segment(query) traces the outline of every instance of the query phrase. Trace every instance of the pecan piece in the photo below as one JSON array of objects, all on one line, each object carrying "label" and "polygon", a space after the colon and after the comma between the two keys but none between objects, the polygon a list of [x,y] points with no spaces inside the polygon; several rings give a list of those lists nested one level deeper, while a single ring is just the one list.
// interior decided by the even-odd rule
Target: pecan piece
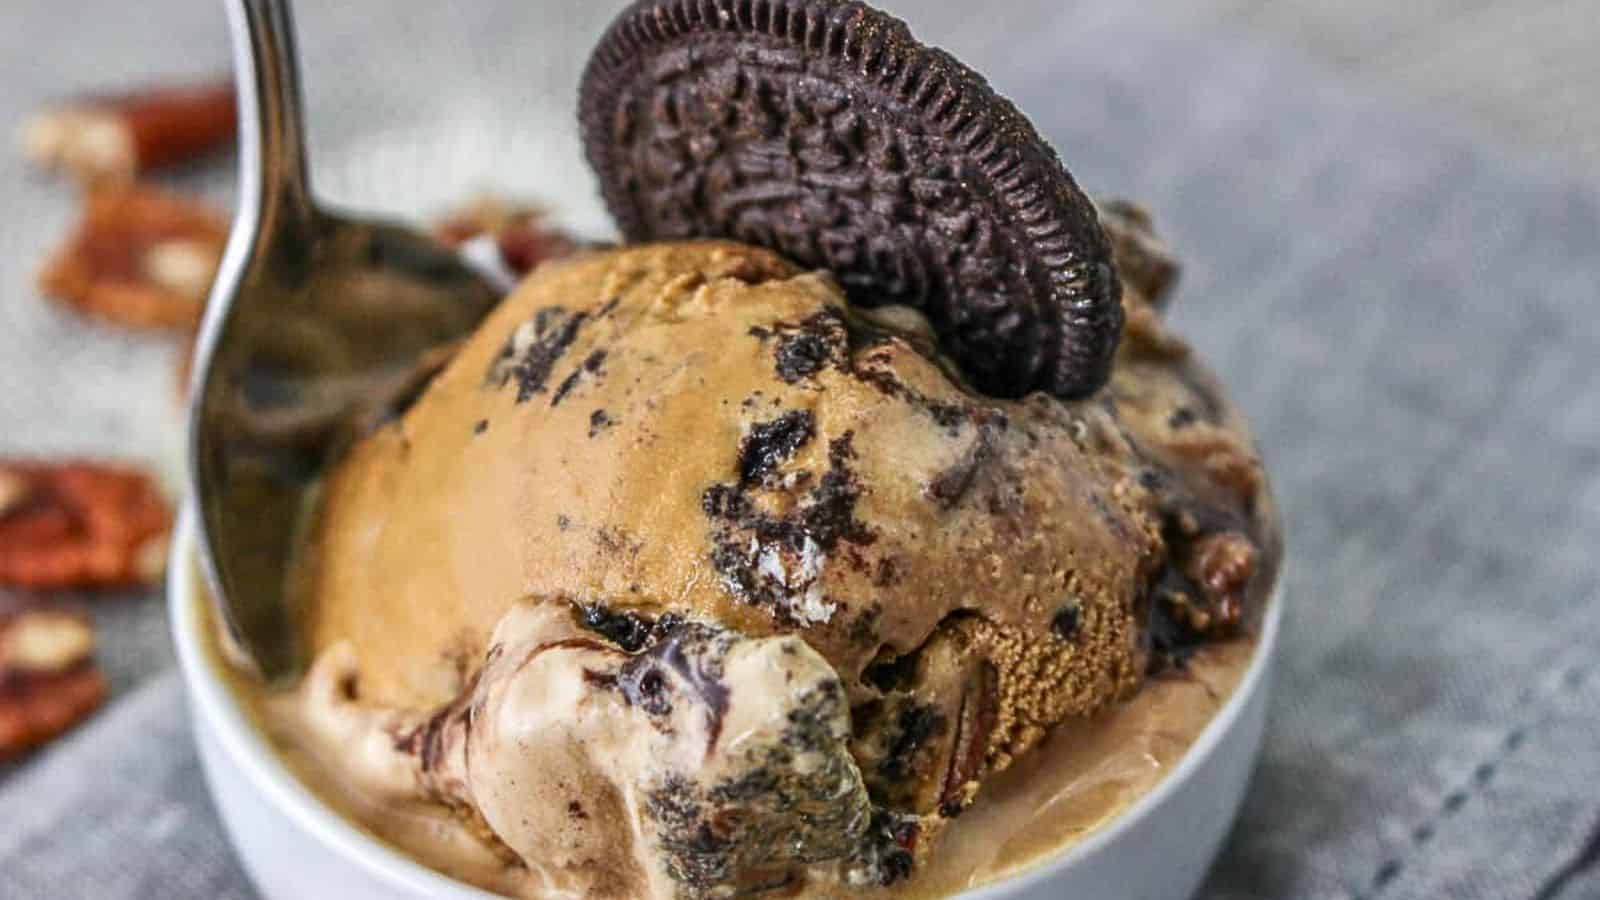
[{"label": "pecan piece", "polygon": [[21,505],[28,497],[32,491],[30,481],[19,473],[5,468],[0,468],[0,517],[4,517],[7,513]]},{"label": "pecan piece", "polygon": [[939,814],[947,819],[960,814],[975,798],[984,769],[990,742],[999,719],[999,674],[994,664],[985,658],[975,665],[961,697],[954,740],[940,798]]},{"label": "pecan piece", "polygon": [[516,276],[525,275],[542,262],[569,255],[577,248],[577,242],[570,236],[548,224],[544,211],[536,207],[513,204],[494,196],[484,195],[441,220],[434,228],[435,236],[450,247],[457,247],[481,236],[492,237],[501,262]]},{"label": "pecan piece", "polygon": [[1190,546],[1183,572],[1198,586],[1209,606],[1209,612],[1203,624],[1208,631],[1225,633],[1238,627],[1242,622],[1247,591],[1256,566],[1257,551],[1255,545],[1247,536],[1235,531],[1209,533]]},{"label": "pecan piece", "polygon": [[1111,243],[1113,258],[1123,285],[1136,291],[1155,310],[1165,309],[1171,290],[1180,275],[1180,266],[1170,248],[1155,235],[1149,214],[1145,209],[1129,201],[1114,199],[1098,203],[1101,225]]},{"label": "pecan piece", "polygon": [[0,463],[0,485],[9,485],[10,502],[0,509],[0,585],[37,589],[124,587],[147,583],[159,576],[163,565],[171,516],[165,502],[148,476],[123,467],[82,463]]},{"label": "pecan piece", "polygon": [[154,87],[119,95],[81,99],[37,114],[23,125],[22,140],[25,155],[43,167],[65,171],[85,183],[128,182],[141,173],[195,159],[230,145],[236,130],[236,101],[232,83],[226,79],[191,85]]},{"label": "pecan piece", "polygon": [[195,329],[221,258],[228,231],[226,219],[202,203],[145,186],[138,185],[90,191],[81,222],[68,242],[49,260],[39,275],[40,291],[83,312],[131,328]]},{"label": "pecan piece", "polygon": [[39,746],[70,729],[96,709],[106,696],[106,682],[93,661],[95,640],[91,624],[85,616],[57,608],[33,607],[0,612],[0,760],[11,759]]}]

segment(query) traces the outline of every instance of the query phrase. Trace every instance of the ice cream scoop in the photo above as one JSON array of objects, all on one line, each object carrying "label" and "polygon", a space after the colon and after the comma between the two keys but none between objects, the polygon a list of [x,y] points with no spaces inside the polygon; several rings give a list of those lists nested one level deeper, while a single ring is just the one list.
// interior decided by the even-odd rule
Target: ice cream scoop
[{"label": "ice cream scoop", "polygon": [[[725,242],[682,242],[600,251],[545,265],[505,301],[400,417],[362,439],[328,484],[308,566],[307,646],[340,662],[342,688],[319,729],[334,736],[372,714],[359,745],[389,743],[376,772],[402,771],[407,788],[459,809],[518,864],[582,880],[582,856],[628,857],[636,866],[618,896],[668,896],[750,884],[892,882],[912,872],[946,823],[980,797],[982,785],[1054,730],[1132,693],[1149,667],[1181,654],[1184,641],[1238,627],[1270,515],[1244,432],[1136,293],[1132,332],[1108,392],[1086,401],[1000,400],[972,392],[908,309],[864,316],[824,273],[803,272],[769,252]],[[579,828],[596,849],[573,855],[549,843],[559,784],[582,808],[611,811]],[[802,755],[784,726],[813,721]]]}]

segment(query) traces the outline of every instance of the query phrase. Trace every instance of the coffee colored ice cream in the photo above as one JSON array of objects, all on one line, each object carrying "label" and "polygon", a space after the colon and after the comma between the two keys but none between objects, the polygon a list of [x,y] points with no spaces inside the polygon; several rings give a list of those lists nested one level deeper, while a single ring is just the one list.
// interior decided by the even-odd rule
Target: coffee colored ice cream
[{"label": "coffee colored ice cream", "polygon": [[1101,209],[1123,276],[1128,325],[1109,385],[1086,400],[994,399],[970,390],[915,311],[854,309],[831,279],[752,247],[707,240],[602,250],[541,268],[497,309],[404,414],[362,440],[330,482],[306,567],[307,639],[320,663],[284,716],[309,745],[348,746],[343,773],[377,817],[394,804],[445,809],[486,855],[525,875],[493,886],[534,897],[557,889],[594,897],[689,897],[914,883],[951,820],[984,798],[984,784],[1052,734],[1069,734],[1207,641],[1251,631],[1278,552],[1271,503],[1243,425],[1157,315],[1173,270],[1137,209],[1112,204]]}]

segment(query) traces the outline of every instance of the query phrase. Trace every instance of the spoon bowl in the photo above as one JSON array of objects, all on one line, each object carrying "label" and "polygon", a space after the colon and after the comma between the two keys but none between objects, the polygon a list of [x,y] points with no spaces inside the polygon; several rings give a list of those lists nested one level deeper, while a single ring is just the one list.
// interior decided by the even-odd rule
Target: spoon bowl
[{"label": "spoon bowl", "polygon": [[297,554],[324,472],[362,428],[395,413],[425,382],[443,351],[472,330],[498,299],[500,293],[450,249],[404,226],[331,212],[315,205],[307,170],[299,80],[288,0],[227,0],[234,52],[239,116],[239,201],[228,245],[199,330],[191,396],[189,478],[199,512],[196,549],[238,661],[272,682],[292,678],[303,669],[294,586]]}]

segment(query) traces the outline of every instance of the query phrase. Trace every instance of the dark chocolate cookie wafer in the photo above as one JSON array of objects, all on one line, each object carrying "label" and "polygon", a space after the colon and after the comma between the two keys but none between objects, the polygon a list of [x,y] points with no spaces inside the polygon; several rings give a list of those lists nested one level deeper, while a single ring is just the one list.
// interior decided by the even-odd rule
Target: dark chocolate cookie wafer
[{"label": "dark chocolate cookie wafer", "polygon": [[978,75],[944,52],[917,44],[903,22],[859,3],[842,0],[641,0],[626,8],[604,36],[583,75],[579,115],[588,159],[599,175],[607,202],[629,240],[721,237],[767,246],[805,265],[833,271],[855,304],[906,304],[922,310],[971,381],[985,392],[1010,397],[1041,389],[1065,398],[1086,396],[1104,384],[1121,327],[1120,289],[1094,208],[1029,122]]}]

